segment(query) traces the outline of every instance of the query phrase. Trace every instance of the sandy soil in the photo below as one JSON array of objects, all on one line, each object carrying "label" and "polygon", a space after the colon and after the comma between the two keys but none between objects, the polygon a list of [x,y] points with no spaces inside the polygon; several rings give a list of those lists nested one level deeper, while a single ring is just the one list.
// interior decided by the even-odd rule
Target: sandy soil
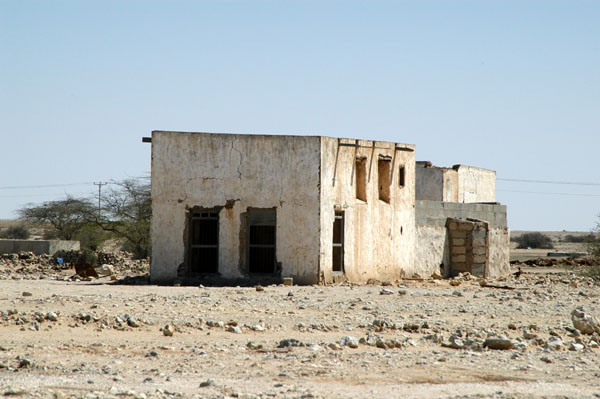
[{"label": "sandy soil", "polygon": [[[515,289],[481,287],[478,280],[404,281],[384,286],[266,286],[262,292],[252,287],[179,287],[114,285],[106,278],[89,282],[49,280],[0,280],[0,394],[30,397],[91,397],[324,398],[585,398],[600,397],[600,347],[589,335],[580,335],[572,327],[570,312],[582,304],[590,315],[600,316],[599,286],[570,272],[531,268],[516,281],[513,277],[491,283]],[[516,347],[504,351],[482,347],[487,337],[503,335]],[[470,343],[465,350],[448,348],[450,336]],[[561,344],[550,350],[548,344],[560,336]],[[174,331],[171,337],[162,332],[167,324]]]}]

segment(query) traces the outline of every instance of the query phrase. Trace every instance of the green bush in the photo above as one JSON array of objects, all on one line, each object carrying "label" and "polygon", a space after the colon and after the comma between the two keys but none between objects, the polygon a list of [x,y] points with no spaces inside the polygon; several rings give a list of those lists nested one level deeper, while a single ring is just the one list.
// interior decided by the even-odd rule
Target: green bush
[{"label": "green bush", "polygon": [[13,239],[27,239],[30,237],[30,233],[27,227],[26,226],[21,224],[21,225],[12,226],[8,228],[5,232],[0,233],[0,238]]},{"label": "green bush", "polygon": [[572,235],[568,235],[564,238],[564,242],[573,243],[588,243],[592,242],[596,239],[593,234],[589,233],[591,234],[576,236]]},{"label": "green bush", "polygon": [[89,223],[81,228],[80,230],[73,235],[73,239],[80,241],[80,245],[82,249],[89,249],[93,251],[97,251],[102,244],[108,239],[112,238],[112,233],[102,230],[99,226],[95,224]]},{"label": "green bush", "polygon": [[554,247],[552,241],[550,237],[544,234],[537,232],[532,233],[525,233],[520,236],[515,238],[515,240],[518,244],[517,248],[520,249],[532,248],[541,249],[553,249]]}]

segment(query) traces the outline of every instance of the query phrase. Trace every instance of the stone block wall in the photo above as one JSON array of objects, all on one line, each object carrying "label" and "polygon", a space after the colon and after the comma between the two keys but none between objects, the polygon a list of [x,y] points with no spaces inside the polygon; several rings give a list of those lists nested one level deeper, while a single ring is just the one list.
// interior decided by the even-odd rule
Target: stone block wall
[{"label": "stone block wall", "polygon": [[488,236],[489,227],[487,222],[461,219],[450,218],[446,220],[450,244],[450,264],[449,275],[454,276],[461,272],[468,272],[474,275],[484,277],[488,268],[489,253],[488,248],[489,241]]}]

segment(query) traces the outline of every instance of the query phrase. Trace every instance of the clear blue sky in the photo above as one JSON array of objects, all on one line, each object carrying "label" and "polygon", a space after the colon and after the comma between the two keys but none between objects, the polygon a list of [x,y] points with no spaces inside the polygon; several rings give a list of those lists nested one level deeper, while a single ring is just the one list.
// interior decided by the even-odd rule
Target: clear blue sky
[{"label": "clear blue sky", "polygon": [[[65,185],[147,175],[150,170],[150,145],[140,143],[153,130],[168,130],[339,136],[416,143],[417,157],[443,167],[459,163],[497,170],[497,199],[508,206],[510,228],[536,230],[590,230],[600,211],[600,1],[214,1],[90,0],[54,1],[0,0],[0,218],[11,218],[22,204],[63,198],[66,193],[91,196],[96,188],[93,184]],[[499,179],[538,180],[593,183],[597,185],[579,185],[514,182]],[[11,187],[57,185],[53,187],[11,188]]]}]

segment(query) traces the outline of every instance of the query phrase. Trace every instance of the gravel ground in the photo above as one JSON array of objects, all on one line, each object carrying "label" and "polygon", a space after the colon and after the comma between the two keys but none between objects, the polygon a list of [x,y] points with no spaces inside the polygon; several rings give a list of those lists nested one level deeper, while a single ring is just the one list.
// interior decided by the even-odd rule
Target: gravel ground
[{"label": "gravel ground", "polygon": [[600,288],[590,280],[566,271],[524,269],[522,277],[484,282],[466,275],[452,280],[406,281],[376,285],[231,287],[174,287],[112,284],[109,278],[78,282],[60,278],[0,280],[0,394],[27,397],[127,398],[131,397],[282,398],[600,398],[600,335],[583,333],[574,327],[571,312],[581,305],[586,315],[600,318]]}]

